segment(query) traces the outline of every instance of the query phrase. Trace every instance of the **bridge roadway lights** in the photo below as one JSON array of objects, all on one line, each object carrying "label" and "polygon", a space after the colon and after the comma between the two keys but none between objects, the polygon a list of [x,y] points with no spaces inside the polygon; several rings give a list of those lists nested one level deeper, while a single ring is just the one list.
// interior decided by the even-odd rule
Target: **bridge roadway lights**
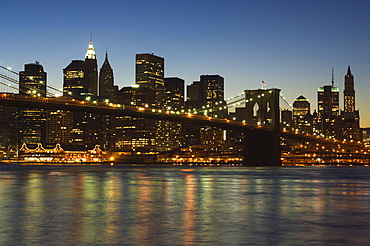
[{"label": "bridge roadway lights", "polygon": [[277,131],[273,132],[265,132],[253,130],[250,130],[244,133],[245,137],[244,150],[244,166],[281,166],[281,151],[280,140],[281,132]]}]

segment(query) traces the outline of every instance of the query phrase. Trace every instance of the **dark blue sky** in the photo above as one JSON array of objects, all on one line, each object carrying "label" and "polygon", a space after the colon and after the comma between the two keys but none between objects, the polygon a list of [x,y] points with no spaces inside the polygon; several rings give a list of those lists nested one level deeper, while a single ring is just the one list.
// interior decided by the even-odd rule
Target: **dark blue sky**
[{"label": "dark blue sky", "polygon": [[270,87],[281,88],[283,94],[291,104],[301,94],[310,99],[312,110],[317,108],[317,87],[331,83],[331,68],[335,67],[335,85],[343,91],[344,76],[349,64],[355,77],[356,107],[360,109],[362,127],[370,127],[370,100],[368,96],[370,89],[370,1],[318,1],[314,0],[278,1],[249,1],[245,0],[215,1],[204,0],[192,1],[127,1],[119,0],[93,1],[56,1],[52,0],[30,1],[12,0],[1,4],[2,13],[0,19],[2,30],[0,52],[0,65],[10,67],[17,71],[23,70],[24,63],[39,61],[48,73],[48,84],[60,88],[63,80],[62,71],[73,59],[83,59],[90,39],[90,30],[93,30],[93,43],[98,56],[99,68],[103,62],[105,51],[108,50],[110,62],[115,74],[115,83],[120,87],[133,84],[135,80],[135,54],[153,52],[157,55],[165,58],[165,73],[167,77],[177,76],[186,80],[186,84],[190,84],[202,74],[219,74],[225,78],[225,97],[231,97],[247,89],[260,88],[262,79]]}]

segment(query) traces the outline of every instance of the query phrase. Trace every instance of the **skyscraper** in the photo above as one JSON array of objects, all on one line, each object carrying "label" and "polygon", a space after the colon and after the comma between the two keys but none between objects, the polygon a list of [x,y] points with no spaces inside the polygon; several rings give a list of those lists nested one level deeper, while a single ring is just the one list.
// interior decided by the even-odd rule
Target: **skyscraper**
[{"label": "skyscraper", "polygon": [[[173,112],[180,111],[184,109],[184,86],[185,82],[183,79],[176,77],[172,77],[170,78],[165,78],[164,89],[164,103],[163,107],[166,111]],[[182,124],[178,122],[165,121],[162,125],[162,130],[161,139],[157,139],[157,149],[164,150],[170,150],[174,148],[178,148],[182,146],[183,139],[182,128]]]},{"label": "skyscraper", "polygon": [[351,72],[350,66],[348,66],[347,73],[344,77],[344,114],[345,112],[347,118],[350,117],[354,117],[355,115],[355,98],[354,81],[354,77]]},{"label": "skyscraper", "polygon": [[203,92],[204,94],[202,96],[204,101],[202,106],[211,105],[213,105],[217,102],[218,103],[223,100],[224,100],[224,78],[219,75],[201,75],[200,78],[200,83],[202,84],[203,88]]},{"label": "skyscraper", "polygon": [[72,61],[67,67],[63,69],[64,78],[63,87],[63,94],[66,96],[72,96],[73,98],[80,99],[84,99],[83,95],[87,90],[87,89],[84,83],[85,71],[85,65],[84,61],[80,60],[72,60]]},{"label": "skyscraper", "polygon": [[[151,54],[146,53],[144,54],[136,54],[136,83],[141,87],[145,87],[154,91],[155,91],[155,107],[159,109],[164,109],[165,100],[164,85],[164,58]],[[163,150],[162,145],[163,145],[162,140],[167,137],[165,131],[166,125],[165,121],[160,120],[156,120],[155,142],[156,150]],[[148,127],[148,131],[150,131],[151,127]],[[148,132],[147,136],[150,136],[150,132]]]},{"label": "skyscraper", "polygon": [[63,70],[64,78],[63,87],[63,91],[65,96],[71,96],[78,99],[84,100],[88,97],[94,96],[98,96],[98,80],[97,61],[94,48],[91,40],[90,42],[85,56],[85,61],[81,60],[74,60]]},{"label": "skyscraper", "polygon": [[[64,78],[63,90],[65,96],[70,96],[82,100],[95,100],[98,96],[98,75],[96,54],[93,45],[92,41],[90,41],[87,51],[85,55],[85,60],[73,60],[64,70],[63,68]],[[72,120],[73,122],[71,133],[71,144],[76,147],[77,146],[90,148],[97,144],[102,146],[106,146],[105,136],[105,132],[108,127],[106,126],[107,120],[105,116],[83,112],[73,112]],[[103,65],[103,76],[108,77],[106,69],[108,67]],[[71,117],[69,114],[61,113],[65,116]],[[52,118],[57,118],[55,114]]]},{"label": "skyscraper", "polygon": [[155,55],[153,54],[146,53],[142,54],[136,54],[136,84],[139,84],[140,86],[147,87],[151,89],[156,91],[157,94],[162,94],[164,86],[164,58]]},{"label": "skyscraper", "polygon": [[332,74],[332,81],[331,85],[327,85],[318,88],[318,118],[316,126],[316,130],[323,136],[338,139],[340,140],[343,137],[342,132],[341,120],[339,108],[339,88],[334,86],[334,77]]},{"label": "skyscraper", "polygon": [[295,128],[299,130],[301,132],[313,134],[313,118],[310,112],[310,103],[305,97],[301,95],[296,99],[295,100],[293,104],[293,117]]},{"label": "skyscraper", "polygon": [[[45,112],[43,109],[25,108],[19,108],[18,125],[19,129],[19,133],[18,144],[20,145],[24,143],[28,144],[32,144],[45,143]],[[25,70],[19,73],[19,94],[28,95],[26,94],[41,96],[46,97],[46,86],[47,74],[44,70],[43,66],[37,62],[35,63],[30,63],[25,65]]]},{"label": "skyscraper", "polygon": [[86,95],[93,96],[97,96],[98,94],[98,75],[97,64],[97,60],[95,52],[92,41],[90,41],[85,57],[85,71],[84,82],[87,89],[86,94]]},{"label": "skyscraper", "polygon": [[[227,112],[226,103],[224,99],[224,78],[219,75],[200,75],[200,81],[194,81],[192,85],[187,86],[187,100],[185,104],[186,110],[196,110],[197,112],[201,112],[205,115],[222,118],[227,117]],[[202,145],[209,150],[214,150],[218,149],[221,143],[227,143],[221,139],[225,139],[226,132],[222,130],[206,126],[207,127],[199,127],[186,124],[183,124],[184,126],[186,145]]]},{"label": "skyscraper", "polygon": [[348,140],[352,139],[357,141],[362,140],[360,128],[359,123],[359,111],[355,109],[355,98],[354,81],[354,77],[351,72],[350,66],[348,66],[347,73],[344,77],[344,109],[341,114],[343,122],[343,138]]},{"label": "skyscraper", "polygon": [[100,70],[99,77],[99,97],[103,99],[109,99],[113,101],[114,101],[115,96],[115,92],[114,79],[113,70],[108,60],[108,55],[106,52],[105,60]]},{"label": "skyscraper", "polygon": [[329,85],[325,85],[327,86],[319,87],[318,90],[318,111],[319,117],[324,117],[338,116],[339,114],[339,89],[340,88]]},{"label": "skyscraper", "polygon": [[[111,148],[117,151],[124,150],[134,150],[136,151],[151,150],[155,149],[156,129],[156,120],[140,118],[136,118],[131,116],[117,116],[113,123],[114,132],[112,137],[113,141],[112,140]],[[142,87],[139,85],[129,87],[123,87],[117,94],[117,103],[127,105],[143,107],[152,107],[155,105],[156,95],[155,91],[147,87]]]}]

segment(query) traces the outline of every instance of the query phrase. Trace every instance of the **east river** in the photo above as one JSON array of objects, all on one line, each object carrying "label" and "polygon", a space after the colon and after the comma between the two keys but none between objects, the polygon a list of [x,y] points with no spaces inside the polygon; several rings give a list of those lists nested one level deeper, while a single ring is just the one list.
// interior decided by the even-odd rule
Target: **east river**
[{"label": "east river", "polygon": [[319,166],[260,168],[219,166],[215,167],[157,166],[26,166],[0,165],[0,245],[370,245],[370,167],[353,167]]}]

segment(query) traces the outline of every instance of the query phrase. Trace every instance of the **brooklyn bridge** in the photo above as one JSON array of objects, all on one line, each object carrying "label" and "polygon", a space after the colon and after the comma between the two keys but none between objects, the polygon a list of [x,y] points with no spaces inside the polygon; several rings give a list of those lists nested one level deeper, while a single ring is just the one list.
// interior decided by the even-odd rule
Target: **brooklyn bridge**
[{"label": "brooklyn bridge", "polygon": [[[203,112],[181,111],[168,111],[147,107],[140,107],[110,103],[103,101],[85,101],[74,99],[70,97],[61,97],[50,94],[45,97],[37,95],[23,95],[16,93],[17,87],[5,82],[19,83],[3,72],[0,76],[3,91],[0,95],[0,106],[35,108],[49,110],[62,110],[74,112],[86,112],[114,116],[131,116],[136,118],[151,119],[214,127],[221,129],[240,132],[244,139],[242,141],[244,146],[242,156],[244,165],[263,166],[274,166],[281,165],[283,160],[287,164],[298,160],[308,164],[314,160],[324,163],[352,163],[369,164],[370,158],[370,153],[361,141],[342,141],[314,135],[281,129],[280,124],[280,104],[281,96],[280,89],[273,88],[269,89],[246,90],[238,96],[229,101],[229,107],[239,102],[246,104],[245,120],[239,121],[224,118],[210,117]],[[259,107],[260,123],[269,118],[269,127],[262,124],[256,124],[253,106],[257,103]]]}]

